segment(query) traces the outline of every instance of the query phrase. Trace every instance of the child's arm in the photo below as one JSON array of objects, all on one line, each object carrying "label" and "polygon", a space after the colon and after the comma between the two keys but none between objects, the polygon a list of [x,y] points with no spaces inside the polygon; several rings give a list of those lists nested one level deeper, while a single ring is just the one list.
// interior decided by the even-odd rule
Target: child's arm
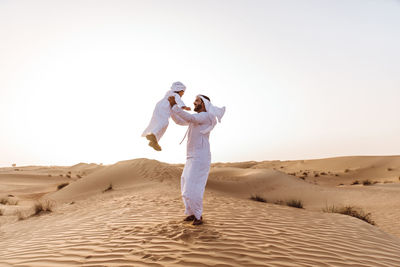
[{"label": "child's arm", "polygon": [[191,108],[189,107],[183,106],[182,109],[189,111],[191,111]]},{"label": "child's arm", "polygon": [[176,104],[180,107],[186,107],[185,103],[184,103],[178,94],[175,94],[175,98]]}]

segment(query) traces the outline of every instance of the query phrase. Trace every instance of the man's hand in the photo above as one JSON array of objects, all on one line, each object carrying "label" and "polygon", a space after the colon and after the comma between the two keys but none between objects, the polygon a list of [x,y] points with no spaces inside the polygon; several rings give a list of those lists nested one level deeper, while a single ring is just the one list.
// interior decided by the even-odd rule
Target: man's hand
[{"label": "man's hand", "polygon": [[176,104],[175,97],[174,96],[170,96],[168,99],[169,102],[171,107],[172,107]]}]

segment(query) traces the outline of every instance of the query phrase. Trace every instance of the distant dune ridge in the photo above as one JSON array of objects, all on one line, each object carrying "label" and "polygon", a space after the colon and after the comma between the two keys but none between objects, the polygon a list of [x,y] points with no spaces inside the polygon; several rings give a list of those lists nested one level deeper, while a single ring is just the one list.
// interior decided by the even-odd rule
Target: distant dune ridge
[{"label": "distant dune ridge", "polygon": [[[212,164],[204,201],[204,225],[196,227],[182,221],[184,208],[180,195],[180,176],[183,168],[183,164],[168,164],[145,158],[123,161],[107,166],[82,163],[70,167],[42,166],[0,168],[0,266],[242,266],[400,266],[400,177],[400,156],[353,156],[311,160],[216,163]],[[351,206],[370,214],[376,227],[351,216],[322,212],[326,208]],[[304,208],[298,209],[283,204],[292,200],[300,201]],[[50,210],[34,211],[39,202],[52,206]],[[266,203],[250,200],[251,195],[264,199]],[[367,179],[371,185],[363,184]]]}]

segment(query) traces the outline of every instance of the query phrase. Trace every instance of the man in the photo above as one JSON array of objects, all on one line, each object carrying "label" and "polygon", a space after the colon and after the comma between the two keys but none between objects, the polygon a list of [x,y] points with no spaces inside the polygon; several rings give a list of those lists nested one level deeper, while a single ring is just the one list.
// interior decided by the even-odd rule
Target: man
[{"label": "man", "polygon": [[203,205],[203,197],[205,188],[209,173],[211,161],[211,156],[209,140],[210,131],[213,129],[217,122],[216,117],[220,121],[225,111],[225,107],[219,108],[212,105],[209,98],[203,95],[198,95],[194,102],[194,110],[198,114],[191,114],[186,112],[178,107],[173,97],[168,98],[171,108],[171,116],[176,123],[180,125],[189,125],[187,133],[187,160],[181,178],[181,191],[183,200],[185,207],[185,214],[189,215],[183,220],[188,221],[193,221],[193,225],[199,225],[203,223],[202,219]]}]

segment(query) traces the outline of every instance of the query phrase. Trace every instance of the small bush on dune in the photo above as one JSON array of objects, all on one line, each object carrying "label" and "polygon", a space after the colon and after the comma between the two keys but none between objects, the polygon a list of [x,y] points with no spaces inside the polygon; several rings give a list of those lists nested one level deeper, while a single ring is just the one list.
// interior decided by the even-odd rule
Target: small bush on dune
[{"label": "small bush on dune", "polygon": [[291,207],[299,208],[303,208],[303,205],[301,200],[293,200],[295,199],[286,201],[280,200],[276,200],[274,203],[274,204],[279,205],[285,205]]},{"label": "small bush on dune", "polygon": [[8,198],[4,197],[0,197],[0,204],[6,205],[8,202]]},{"label": "small bush on dune", "polygon": [[45,213],[52,212],[54,207],[54,202],[51,201],[47,199],[43,199],[38,201],[34,204],[34,214],[32,215],[38,215],[41,213]]},{"label": "small bush on dune", "polygon": [[67,182],[65,183],[60,184],[57,186],[57,190],[59,190],[63,188],[68,185],[70,184]]},{"label": "small bush on dune", "polygon": [[13,197],[0,197],[0,204],[7,205],[16,205],[18,204],[18,200]]},{"label": "small bush on dune", "polygon": [[267,203],[267,200],[260,196],[256,195],[252,195],[250,198],[250,199],[255,201]]},{"label": "small bush on dune", "polygon": [[358,182],[360,181],[357,180],[353,181],[354,182],[350,185],[356,185],[360,183]]},{"label": "small bush on dune", "polygon": [[393,171],[393,169],[391,168],[387,168],[387,171]]},{"label": "small bush on dune", "polygon": [[303,208],[303,205],[301,200],[288,200],[290,201],[286,201],[286,205],[292,207],[299,208]]},{"label": "small bush on dune", "polygon": [[371,218],[371,213],[365,213],[362,209],[351,206],[337,207],[336,208],[333,204],[331,207],[327,207],[322,210],[323,212],[332,213],[337,213],[354,217],[362,220],[372,225],[375,225],[375,223]]},{"label": "small bush on dune", "polygon": [[113,187],[111,183],[110,184],[104,191],[103,189],[103,193],[109,191],[113,190]]},{"label": "small bush on dune", "polygon": [[372,184],[373,183],[369,180],[364,180],[363,183],[364,186],[367,186]]},{"label": "small bush on dune", "polygon": [[343,172],[347,173],[351,171],[349,169],[344,169],[346,170]]},{"label": "small bush on dune", "polygon": [[1,217],[4,213],[4,210],[2,209],[0,209],[0,215]]},{"label": "small bush on dune", "polygon": [[[274,204],[279,205],[286,205],[290,207],[301,208],[303,208],[303,204],[301,200],[297,200],[293,199],[293,200],[284,201],[282,200],[278,200],[274,201]],[[252,195],[250,198],[251,200],[261,202],[266,203],[268,202],[267,199],[264,198],[258,195]]]}]

